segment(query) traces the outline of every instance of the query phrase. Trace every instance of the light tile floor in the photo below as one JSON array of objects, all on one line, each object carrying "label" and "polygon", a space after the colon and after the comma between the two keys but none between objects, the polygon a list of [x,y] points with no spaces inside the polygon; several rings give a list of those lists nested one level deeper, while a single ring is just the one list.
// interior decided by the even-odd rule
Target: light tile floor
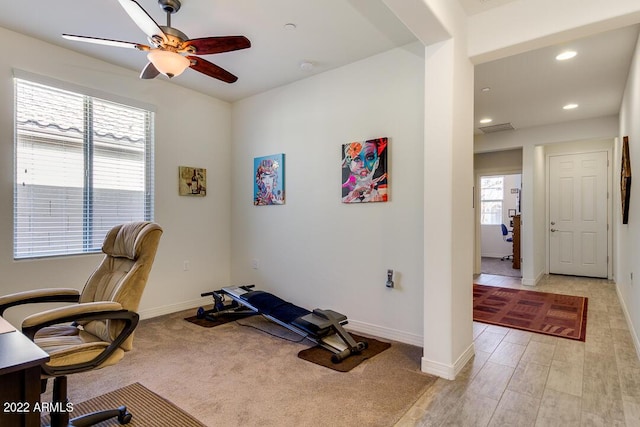
[{"label": "light tile floor", "polygon": [[[563,426],[640,426],[640,363],[613,283],[607,280],[552,275],[544,277],[534,290],[589,297],[586,340],[582,342],[473,322],[475,355],[453,382],[439,378],[396,425],[397,427],[420,426]],[[475,283],[524,289],[519,278],[486,275],[475,277]]]}]

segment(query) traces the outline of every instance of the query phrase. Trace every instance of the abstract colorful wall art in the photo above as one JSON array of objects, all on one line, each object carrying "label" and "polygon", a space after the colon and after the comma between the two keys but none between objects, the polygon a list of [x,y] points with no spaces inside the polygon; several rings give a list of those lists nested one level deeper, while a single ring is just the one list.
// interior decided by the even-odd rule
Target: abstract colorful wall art
[{"label": "abstract colorful wall art", "polygon": [[189,196],[206,196],[206,169],[202,168],[183,166],[179,166],[179,194],[182,196],[188,195]]},{"label": "abstract colorful wall art", "polygon": [[388,201],[388,187],[387,154],[388,139],[384,137],[360,142],[354,142],[342,145],[342,203],[384,202]]},{"label": "abstract colorful wall art", "polygon": [[285,203],[285,172],[284,167],[285,155],[282,153],[268,156],[254,158],[254,205],[258,206],[269,205],[281,205]]}]

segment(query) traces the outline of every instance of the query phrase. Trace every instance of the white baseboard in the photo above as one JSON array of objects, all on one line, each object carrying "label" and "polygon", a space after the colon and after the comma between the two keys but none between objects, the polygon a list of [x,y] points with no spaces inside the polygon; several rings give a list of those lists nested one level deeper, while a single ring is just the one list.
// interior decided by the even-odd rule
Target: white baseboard
[{"label": "white baseboard", "polygon": [[378,337],[392,340],[420,347],[423,347],[424,341],[422,336],[384,327],[350,319],[346,327],[348,330]]},{"label": "white baseboard", "polygon": [[163,315],[174,313],[180,311],[187,310],[193,308],[194,310],[194,316],[196,312],[196,307],[211,305],[212,303],[211,299],[202,297],[196,299],[178,303],[153,308],[149,309],[144,309],[139,311],[140,317],[142,319],[147,319],[157,317]]},{"label": "white baseboard", "polygon": [[456,376],[457,376],[470,360],[474,357],[475,353],[475,348],[473,343],[471,343],[468,348],[464,351],[454,364],[454,372]]},{"label": "white baseboard", "polygon": [[455,380],[455,368],[451,365],[443,364],[439,362],[431,361],[423,357],[421,361],[421,370],[426,373],[450,380]]},{"label": "white baseboard", "polygon": [[620,293],[618,284],[616,284],[616,292],[625,317],[625,319],[632,337],[632,339],[636,352],[637,357],[640,359],[640,342],[638,338],[638,334],[634,328],[631,318],[622,296]]},{"label": "white baseboard", "polygon": [[539,281],[541,280],[544,275],[544,271],[540,271],[532,281],[532,279],[528,279],[522,278],[521,283],[526,286],[536,286]]},{"label": "white baseboard", "polygon": [[440,377],[449,380],[455,380],[456,377],[464,367],[475,354],[473,342],[452,365],[442,363],[429,360],[423,357],[421,363],[421,370],[426,373]]}]

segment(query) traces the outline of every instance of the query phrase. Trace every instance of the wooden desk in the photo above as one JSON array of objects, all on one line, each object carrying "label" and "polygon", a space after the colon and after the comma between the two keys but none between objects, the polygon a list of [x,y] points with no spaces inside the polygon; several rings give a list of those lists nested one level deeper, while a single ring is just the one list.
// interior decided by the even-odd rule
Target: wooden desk
[{"label": "wooden desk", "polygon": [[[41,364],[49,360],[48,354],[30,340],[19,331],[15,331],[0,333],[0,405],[0,426],[16,426],[40,427],[40,412],[33,408],[40,403],[40,386]],[[7,328],[8,322],[0,316],[0,330]]]}]

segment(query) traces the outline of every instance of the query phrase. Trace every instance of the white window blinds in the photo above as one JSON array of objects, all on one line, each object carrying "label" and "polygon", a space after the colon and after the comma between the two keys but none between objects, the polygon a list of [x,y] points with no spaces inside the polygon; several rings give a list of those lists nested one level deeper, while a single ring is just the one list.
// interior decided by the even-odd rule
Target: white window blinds
[{"label": "white window blinds", "polygon": [[504,193],[504,176],[490,176],[488,177],[481,177],[481,224],[486,225],[497,225],[502,224],[502,216]]},{"label": "white window blinds", "polygon": [[153,219],[153,112],[15,78],[15,182],[14,189],[14,259],[98,252],[101,247],[106,232],[116,224],[132,221]]}]

